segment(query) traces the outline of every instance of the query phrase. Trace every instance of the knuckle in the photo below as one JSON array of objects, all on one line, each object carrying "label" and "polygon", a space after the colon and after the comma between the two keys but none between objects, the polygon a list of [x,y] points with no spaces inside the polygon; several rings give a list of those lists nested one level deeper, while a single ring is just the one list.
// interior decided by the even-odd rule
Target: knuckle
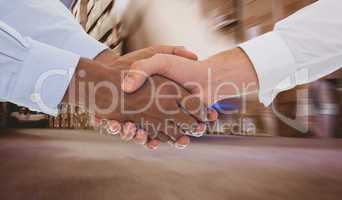
[{"label": "knuckle", "polygon": [[151,48],[156,53],[165,51],[175,48],[175,46],[165,45],[152,45]]},{"label": "knuckle", "polygon": [[138,70],[140,67],[141,69],[141,67],[144,63],[144,61],[140,60],[135,62],[131,65],[131,70]]},{"label": "knuckle", "polygon": [[170,60],[168,55],[162,54],[156,54],[151,58],[154,63],[155,63],[155,67],[158,72],[162,73],[166,70],[168,63],[169,59]]},{"label": "knuckle", "polygon": [[164,47],[161,45],[154,45],[149,47],[148,46],[149,51],[150,51],[155,54],[156,52],[157,54],[160,50],[161,49]]},{"label": "knuckle", "polygon": [[157,53],[151,57],[153,61],[154,60],[158,60],[158,61],[162,59],[163,59],[164,55],[165,54]]}]

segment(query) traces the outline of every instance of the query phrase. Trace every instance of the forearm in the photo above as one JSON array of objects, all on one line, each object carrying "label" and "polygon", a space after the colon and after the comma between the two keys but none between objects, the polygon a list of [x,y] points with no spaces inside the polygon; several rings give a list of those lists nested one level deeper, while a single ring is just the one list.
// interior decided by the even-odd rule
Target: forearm
[{"label": "forearm", "polygon": [[212,80],[211,81],[212,90],[215,100],[220,99],[226,95],[226,98],[231,97],[237,97],[248,94],[253,92],[256,93],[259,88],[258,79],[253,65],[244,51],[239,48],[235,48],[218,54],[204,61],[209,68],[212,72],[212,76],[208,78]]},{"label": "forearm", "polygon": [[[113,53],[110,49],[106,49],[99,54],[92,60],[85,58],[81,58],[76,68],[73,78],[63,99],[63,103],[83,106],[89,109],[91,106],[89,102],[89,89],[80,89],[82,84],[86,87],[85,84],[92,82],[94,83],[100,80],[105,80],[108,75],[108,66],[116,61],[116,60],[121,57]],[[113,65],[112,68],[116,68]]]}]

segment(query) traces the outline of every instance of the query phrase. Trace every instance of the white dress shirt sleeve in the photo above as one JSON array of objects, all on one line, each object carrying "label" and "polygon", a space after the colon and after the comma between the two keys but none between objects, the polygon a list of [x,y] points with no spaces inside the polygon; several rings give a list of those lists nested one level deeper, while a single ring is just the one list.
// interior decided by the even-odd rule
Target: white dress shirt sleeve
[{"label": "white dress shirt sleeve", "polygon": [[53,115],[58,114],[57,107],[63,98],[79,60],[79,55],[39,42],[28,37],[24,37],[13,28],[1,21],[0,22],[0,94],[0,98],[29,108],[34,111],[38,111]]},{"label": "white dress shirt sleeve", "polygon": [[28,36],[35,40],[58,48],[67,50],[79,55],[82,57],[92,59],[97,55],[108,47],[97,41],[86,33],[74,18],[69,10],[58,0],[9,0],[0,0],[0,20],[1,20],[19,32],[24,36]]},{"label": "white dress shirt sleeve", "polygon": [[342,67],[342,0],[321,0],[299,11],[293,15],[276,24],[274,31],[258,37],[240,45],[249,57],[253,64],[258,77],[260,86],[259,97],[260,101],[267,106],[271,104],[275,97],[281,92],[293,88],[298,85],[308,83],[319,79],[334,72]]}]

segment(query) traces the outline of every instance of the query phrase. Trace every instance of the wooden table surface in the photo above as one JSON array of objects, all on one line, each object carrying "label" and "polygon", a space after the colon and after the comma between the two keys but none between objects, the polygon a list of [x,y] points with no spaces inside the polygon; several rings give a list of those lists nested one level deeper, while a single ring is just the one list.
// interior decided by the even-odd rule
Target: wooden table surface
[{"label": "wooden table surface", "polygon": [[170,200],[182,199],[191,200],[218,200],[237,199],[241,200],[290,199],[306,199],[315,200],[342,199],[342,140],[291,139],[287,138],[222,137],[208,137],[197,140],[186,150],[182,151],[173,149],[166,145],[162,147],[157,151],[151,152],[139,146],[122,142],[116,137],[99,136],[91,132],[44,130],[26,130],[1,130],[0,135],[0,200],[7,200],[79,200],[114,200],[133,200],[137,199]]}]

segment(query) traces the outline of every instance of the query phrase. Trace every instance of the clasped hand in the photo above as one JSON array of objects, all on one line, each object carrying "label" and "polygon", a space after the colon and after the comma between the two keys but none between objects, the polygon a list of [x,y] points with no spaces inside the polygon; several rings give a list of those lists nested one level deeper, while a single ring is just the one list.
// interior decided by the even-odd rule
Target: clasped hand
[{"label": "clasped hand", "polygon": [[148,79],[140,89],[134,92],[126,93],[121,90],[121,82],[133,63],[139,60],[151,58],[160,54],[168,54],[180,56],[193,60],[197,59],[196,55],[178,47],[160,46],[148,48],[131,53],[121,57],[116,56],[108,50],[102,53],[94,60],[81,59],[71,84],[63,101],[66,103],[82,105],[95,112],[98,118],[97,122],[106,119],[110,120],[110,126],[113,132],[119,132],[122,139],[127,141],[132,140],[145,145],[150,149],[154,149],[162,142],[167,142],[174,145],[179,148],[183,148],[190,143],[189,136],[202,136],[206,130],[206,122],[215,116],[215,112],[208,109],[206,105],[202,103],[198,97],[190,93],[185,89],[173,81],[160,76],[156,76]]}]

